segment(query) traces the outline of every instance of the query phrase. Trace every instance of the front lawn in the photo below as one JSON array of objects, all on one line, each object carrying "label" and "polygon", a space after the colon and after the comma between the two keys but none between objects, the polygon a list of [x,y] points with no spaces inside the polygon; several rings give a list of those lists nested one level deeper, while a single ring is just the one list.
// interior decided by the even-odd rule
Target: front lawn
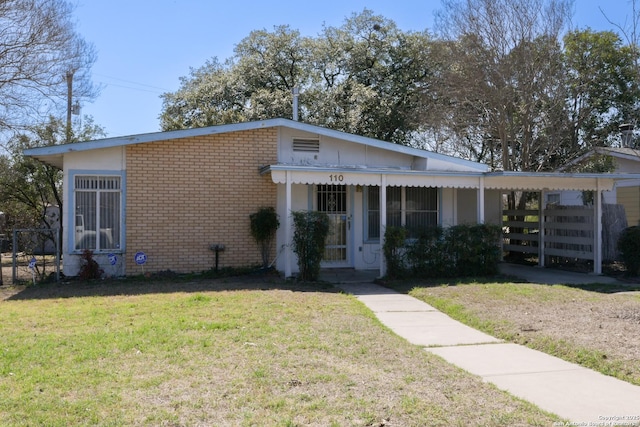
[{"label": "front lawn", "polygon": [[301,287],[275,279],[256,283],[253,277],[242,281],[212,280],[176,284],[170,279],[140,283],[101,282],[97,285],[77,283],[33,287],[0,302],[0,425],[15,426],[163,426],[350,426],[434,426],[467,425],[506,426],[551,425],[557,419],[448,364],[389,332],[354,298],[329,287]]}]

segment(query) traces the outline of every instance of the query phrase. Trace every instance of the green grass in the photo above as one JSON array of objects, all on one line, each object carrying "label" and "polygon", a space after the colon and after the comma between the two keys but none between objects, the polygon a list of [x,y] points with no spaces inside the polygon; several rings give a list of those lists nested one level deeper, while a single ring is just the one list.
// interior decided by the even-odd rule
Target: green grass
[{"label": "green grass", "polygon": [[529,404],[503,393],[388,332],[358,300],[326,288],[296,287],[286,283],[202,282],[178,284],[167,281],[140,284],[113,282],[59,285],[27,290],[17,300],[0,300],[0,426],[51,426],[262,425],[285,426],[373,425],[387,421],[393,425],[415,426],[430,425],[549,425],[558,420]]}]

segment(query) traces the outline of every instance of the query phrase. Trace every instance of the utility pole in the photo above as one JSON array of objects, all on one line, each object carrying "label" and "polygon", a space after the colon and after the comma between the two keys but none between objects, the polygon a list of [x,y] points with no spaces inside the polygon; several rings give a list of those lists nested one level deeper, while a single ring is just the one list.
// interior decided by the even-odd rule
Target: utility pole
[{"label": "utility pole", "polygon": [[73,85],[73,81],[74,71],[67,71],[66,75],[67,91],[67,106],[66,129],[66,137],[65,142],[70,144],[72,133],[72,107]]}]

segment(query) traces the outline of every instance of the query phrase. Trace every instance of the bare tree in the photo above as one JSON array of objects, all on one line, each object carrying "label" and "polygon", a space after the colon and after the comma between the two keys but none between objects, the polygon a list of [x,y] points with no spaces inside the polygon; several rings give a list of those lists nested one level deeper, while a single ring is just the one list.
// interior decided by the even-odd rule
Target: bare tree
[{"label": "bare tree", "polygon": [[[630,0],[629,2],[631,6],[631,15],[626,18],[624,23],[618,23],[614,22],[610,19],[602,8],[599,9],[607,21],[616,28],[617,28],[626,41],[629,48],[633,56],[635,72],[635,80],[636,86],[640,86],[640,6],[637,0]],[[626,118],[627,123],[631,123],[637,132],[638,130],[638,119],[636,115],[632,115]]]},{"label": "bare tree", "polygon": [[51,113],[53,108],[60,105],[59,99],[67,99],[67,75],[75,76],[77,81],[83,83],[75,86],[82,89],[75,92],[78,96],[95,97],[96,93],[84,71],[88,71],[95,60],[95,55],[91,46],[84,42],[74,30],[74,26],[71,20],[72,6],[65,0],[1,0],[0,5],[0,131],[13,130],[26,127],[33,117]]},{"label": "bare tree", "polygon": [[443,0],[443,9],[436,13],[436,25],[443,39],[443,57],[447,57],[449,62],[443,69],[444,91],[440,97],[444,102],[442,111],[446,112],[451,128],[461,144],[470,143],[476,145],[471,151],[485,157],[474,159],[489,162],[493,168],[507,170],[541,170],[548,166],[548,159],[562,142],[555,132],[554,119],[564,105],[562,82],[562,59],[560,37],[571,14],[571,0]]}]

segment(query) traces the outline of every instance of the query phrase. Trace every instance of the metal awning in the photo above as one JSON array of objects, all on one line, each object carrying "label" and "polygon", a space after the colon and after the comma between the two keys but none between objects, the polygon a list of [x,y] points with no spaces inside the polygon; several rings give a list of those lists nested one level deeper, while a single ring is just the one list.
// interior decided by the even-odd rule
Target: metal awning
[{"label": "metal awning", "polygon": [[[596,239],[595,246],[594,273],[601,274],[601,214],[602,192],[612,190],[617,181],[627,181],[631,179],[640,179],[640,174],[556,173],[516,172],[445,171],[382,168],[358,166],[349,167],[343,166],[310,166],[276,164],[261,168],[260,174],[270,174],[274,183],[284,185],[286,211],[290,212],[292,205],[292,184],[315,185],[364,185],[380,187],[380,236],[384,235],[386,224],[386,186],[414,186],[453,188],[469,188],[477,190],[478,200],[478,222],[483,224],[485,215],[484,208],[485,193],[487,189],[509,191],[517,190],[530,191],[570,190],[595,191],[596,197],[594,205],[596,210],[595,233]],[[289,250],[285,250],[285,276],[291,275],[292,256]],[[291,219],[289,215],[285,219],[285,242],[291,242]],[[386,267],[382,256],[379,275],[384,276]]]},{"label": "metal awning", "polygon": [[640,179],[640,174],[578,173],[512,172],[493,172],[420,170],[366,167],[362,166],[308,166],[277,164],[262,168],[261,173],[270,174],[274,183],[281,184],[295,184],[318,185],[330,184],[379,186],[384,175],[387,186],[428,187],[484,189],[534,191],[555,191],[566,190],[589,191],[612,191],[616,182],[636,179]]}]

